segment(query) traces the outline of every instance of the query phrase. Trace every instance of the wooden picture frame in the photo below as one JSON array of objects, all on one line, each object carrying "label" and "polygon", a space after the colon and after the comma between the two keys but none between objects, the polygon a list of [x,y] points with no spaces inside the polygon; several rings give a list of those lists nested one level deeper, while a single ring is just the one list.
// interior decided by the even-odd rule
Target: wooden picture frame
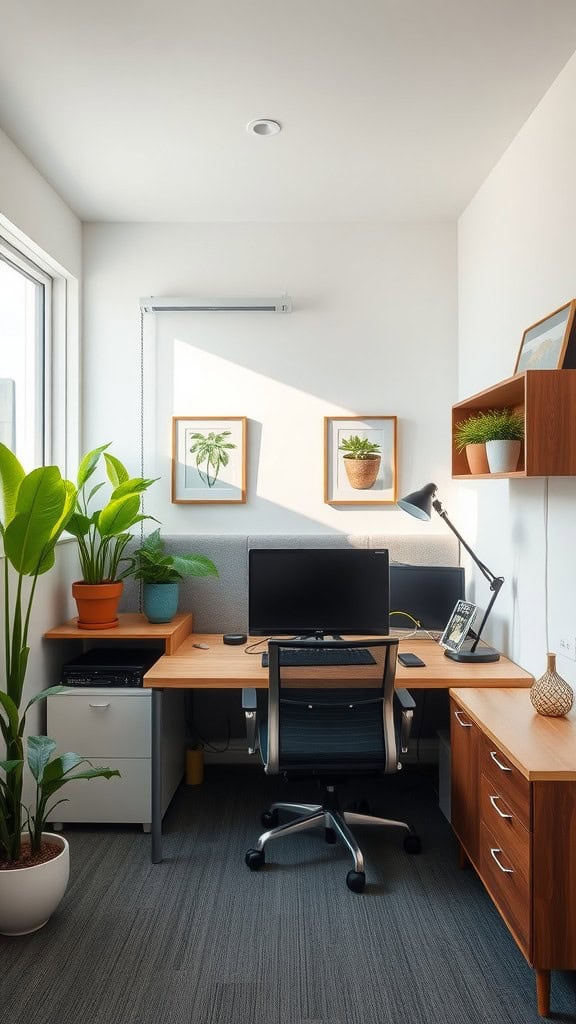
[{"label": "wooden picture frame", "polygon": [[[362,505],[390,505],[396,503],[398,490],[397,477],[397,416],[364,416],[324,417],[324,501],[328,504],[341,506]],[[377,447],[380,460],[375,468],[373,458],[363,459],[344,458],[346,453],[341,449],[343,442],[356,438],[363,439]]]},{"label": "wooden picture frame", "polygon": [[576,340],[573,336],[574,319],[576,311],[576,300],[575,298],[544,318],[527,328],[523,335],[514,370],[514,375],[529,369],[551,369],[576,368]]},{"label": "wooden picture frame", "polygon": [[172,418],[172,503],[246,503],[246,453],[247,419],[241,416],[206,417],[182,416]]}]

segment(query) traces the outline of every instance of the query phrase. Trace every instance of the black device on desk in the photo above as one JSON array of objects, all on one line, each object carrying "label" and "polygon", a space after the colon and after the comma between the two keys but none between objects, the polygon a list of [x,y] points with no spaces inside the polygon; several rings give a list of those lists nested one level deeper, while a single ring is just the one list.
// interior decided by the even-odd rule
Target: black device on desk
[{"label": "black device on desk", "polygon": [[61,673],[61,681],[63,685],[83,687],[142,687],[144,675],[163,653],[159,650],[121,647],[117,648],[96,648],[84,653],[64,664]]},{"label": "black device on desk", "polygon": [[398,661],[406,667],[425,667],[425,662],[415,654],[410,652],[402,652],[398,654]]},{"label": "black device on desk", "polygon": [[[390,566],[390,609],[395,613],[391,618],[391,629],[414,629],[413,619],[417,620],[423,629],[443,631],[450,618],[456,602],[465,598],[465,580],[464,569],[459,566],[440,566],[394,564]],[[400,612],[409,613],[403,616]]]}]

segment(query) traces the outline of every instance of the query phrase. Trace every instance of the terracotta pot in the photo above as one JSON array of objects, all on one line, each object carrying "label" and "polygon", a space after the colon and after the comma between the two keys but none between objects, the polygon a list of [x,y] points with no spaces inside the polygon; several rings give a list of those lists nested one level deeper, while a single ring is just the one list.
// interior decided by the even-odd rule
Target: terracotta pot
[{"label": "terracotta pot", "polygon": [[486,451],[486,446],[484,443],[467,445],[465,450],[470,472],[475,475],[482,474],[488,474],[490,471]]},{"label": "terracotta pot", "polygon": [[381,460],[381,455],[374,455],[364,459],[355,459],[344,456],[344,463],[349,483],[355,489],[369,489],[375,482],[379,471]]},{"label": "terracotta pot", "polygon": [[[12,936],[28,934],[41,928],[48,920],[62,899],[67,886],[69,875],[69,848],[67,840],[61,836],[49,833],[42,833],[42,838],[60,847],[60,852],[54,858],[39,864],[26,867],[0,870],[0,934]],[[23,840],[28,840],[27,833]]]},{"label": "terracotta pot", "polygon": [[123,582],[119,581],[97,584],[87,584],[82,581],[72,583],[72,593],[78,608],[78,614],[77,627],[83,629],[105,629],[117,627],[119,622],[117,612],[118,606],[123,589]]}]

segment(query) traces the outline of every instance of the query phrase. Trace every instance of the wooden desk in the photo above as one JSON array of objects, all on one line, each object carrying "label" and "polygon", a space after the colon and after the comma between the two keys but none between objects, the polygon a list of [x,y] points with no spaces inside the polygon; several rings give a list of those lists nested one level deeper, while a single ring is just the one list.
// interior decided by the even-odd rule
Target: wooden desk
[{"label": "wooden desk", "polygon": [[514,689],[455,689],[451,691],[452,824],[460,842],[462,854],[472,863],[525,958],[535,970],[538,1013],[548,1017],[550,1010],[550,973],[552,969],[576,970],[576,707],[564,718],[547,718],[536,714],[527,693]]},{"label": "wooden desk", "polygon": [[[144,677],[144,686],[163,689],[182,688],[240,689],[248,687],[268,688],[268,671],[261,666],[261,653],[267,649],[264,638],[257,654],[245,654],[245,646],[223,645],[221,634],[197,634],[188,636],[172,654],[161,657]],[[466,664],[453,661],[445,656],[442,648],[432,639],[411,638],[400,641],[399,651],[415,651],[426,664],[420,668],[409,668],[397,663],[396,682],[398,687],[415,688],[443,688],[468,686],[495,687],[530,687],[534,677],[504,656],[497,662],[478,664]],[[194,643],[207,643],[208,650],[194,648]],[[258,642],[258,637],[249,639],[248,646]]]},{"label": "wooden desk", "polygon": [[[264,638],[250,638],[247,646],[262,640],[261,648],[256,654],[246,654],[244,645],[224,645],[220,634],[197,634],[188,636],[172,654],[161,657],[144,676],[144,687],[152,688],[152,863],[162,861],[161,757],[162,691],[174,689],[267,689],[269,672],[261,666],[261,652],[267,650]],[[400,649],[416,651],[426,664],[420,668],[410,668],[397,664],[396,686],[410,688],[446,688],[455,686],[510,687],[530,687],[533,676],[503,656],[498,662],[479,664],[467,664],[455,662],[445,657],[442,648],[433,639],[401,639]],[[195,648],[194,643],[206,643],[207,649]]]}]

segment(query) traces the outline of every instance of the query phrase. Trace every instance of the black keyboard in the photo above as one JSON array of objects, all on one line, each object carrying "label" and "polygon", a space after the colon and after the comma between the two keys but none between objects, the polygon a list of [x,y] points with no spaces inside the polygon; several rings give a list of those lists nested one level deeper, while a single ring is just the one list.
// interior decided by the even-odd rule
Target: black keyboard
[{"label": "black keyboard", "polygon": [[[285,648],[280,651],[280,664],[284,666],[331,666],[364,665],[375,664],[375,660],[370,651],[362,648],[346,649],[328,648],[324,649],[320,648]],[[268,667],[269,662],[268,653],[264,652],[262,656],[262,667]]]}]

